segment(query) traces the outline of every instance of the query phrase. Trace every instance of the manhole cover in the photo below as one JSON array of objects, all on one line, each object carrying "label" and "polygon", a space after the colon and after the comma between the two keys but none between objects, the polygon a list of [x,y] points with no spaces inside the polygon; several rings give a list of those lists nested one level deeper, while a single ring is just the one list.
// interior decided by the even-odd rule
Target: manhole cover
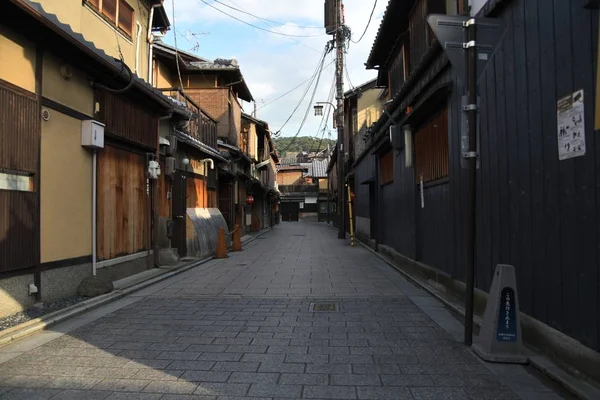
[{"label": "manhole cover", "polygon": [[309,311],[314,312],[334,312],[339,311],[339,303],[311,303],[309,309]]}]

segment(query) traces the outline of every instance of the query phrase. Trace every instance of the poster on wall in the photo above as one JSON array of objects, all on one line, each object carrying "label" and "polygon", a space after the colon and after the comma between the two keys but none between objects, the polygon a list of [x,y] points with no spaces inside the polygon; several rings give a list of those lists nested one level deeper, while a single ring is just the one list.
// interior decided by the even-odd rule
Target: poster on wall
[{"label": "poster on wall", "polygon": [[580,90],[570,95],[558,100],[557,105],[558,139],[559,160],[564,160],[585,155],[586,151],[585,135],[584,104],[584,91]]}]

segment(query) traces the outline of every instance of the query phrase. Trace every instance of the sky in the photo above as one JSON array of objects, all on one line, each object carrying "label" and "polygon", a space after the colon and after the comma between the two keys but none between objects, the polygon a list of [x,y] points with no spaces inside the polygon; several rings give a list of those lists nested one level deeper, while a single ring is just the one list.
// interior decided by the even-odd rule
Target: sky
[{"label": "sky", "polygon": [[[322,117],[315,116],[310,100],[312,88],[288,124],[281,128],[299,102],[308,84],[304,84],[280,100],[267,104],[310,78],[316,70],[324,48],[332,36],[326,35],[323,26],[324,0],[165,0],[164,4],[172,25],[164,41],[181,49],[209,59],[224,58],[234,58],[238,60],[244,78],[256,102],[257,117],[268,122],[272,132],[281,131],[281,136],[295,136],[299,130],[305,114],[311,108],[299,136],[321,136],[319,129]],[[344,89],[348,90],[376,77],[376,71],[366,70],[364,66],[378,30],[388,0],[378,0],[372,20],[362,40],[356,44],[351,42],[347,49],[346,62],[349,79],[344,75]],[[344,0],[345,18],[346,24],[352,31],[352,40],[357,41],[364,31],[375,0]],[[327,101],[334,78],[334,50],[326,56],[325,63],[314,101]],[[210,7],[210,5],[248,23],[270,31],[308,37],[291,37],[279,35],[252,27]],[[330,115],[324,137],[336,138]],[[244,112],[251,114],[255,104],[243,102]],[[261,19],[234,10],[226,6],[246,11]]]}]

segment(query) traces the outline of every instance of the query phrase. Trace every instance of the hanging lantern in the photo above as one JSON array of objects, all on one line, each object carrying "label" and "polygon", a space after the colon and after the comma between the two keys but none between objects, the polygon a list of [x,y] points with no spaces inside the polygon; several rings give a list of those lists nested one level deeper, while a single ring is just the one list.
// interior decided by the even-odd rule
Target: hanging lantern
[{"label": "hanging lantern", "polygon": [[248,195],[246,198],[246,203],[250,205],[252,205],[254,202],[254,197],[252,195]]}]

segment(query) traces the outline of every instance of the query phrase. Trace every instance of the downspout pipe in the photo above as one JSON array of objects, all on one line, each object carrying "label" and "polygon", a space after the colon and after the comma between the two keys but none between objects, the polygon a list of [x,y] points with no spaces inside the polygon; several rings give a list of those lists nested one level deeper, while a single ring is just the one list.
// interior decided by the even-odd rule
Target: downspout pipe
[{"label": "downspout pipe", "polygon": [[142,26],[139,21],[136,21],[137,31],[136,43],[135,64],[135,73],[139,75],[139,61],[140,55],[139,57],[140,41],[143,27]]},{"label": "downspout pipe", "polygon": [[92,272],[93,276],[97,276],[97,150],[95,149],[93,150],[92,171],[92,236]]},{"label": "downspout pipe", "polygon": [[148,59],[148,83],[153,85],[153,44],[152,23],[155,9],[162,6],[161,4],[156,4],[151,6],[149,17],[148,25],[147,40],[149,44]]}]

